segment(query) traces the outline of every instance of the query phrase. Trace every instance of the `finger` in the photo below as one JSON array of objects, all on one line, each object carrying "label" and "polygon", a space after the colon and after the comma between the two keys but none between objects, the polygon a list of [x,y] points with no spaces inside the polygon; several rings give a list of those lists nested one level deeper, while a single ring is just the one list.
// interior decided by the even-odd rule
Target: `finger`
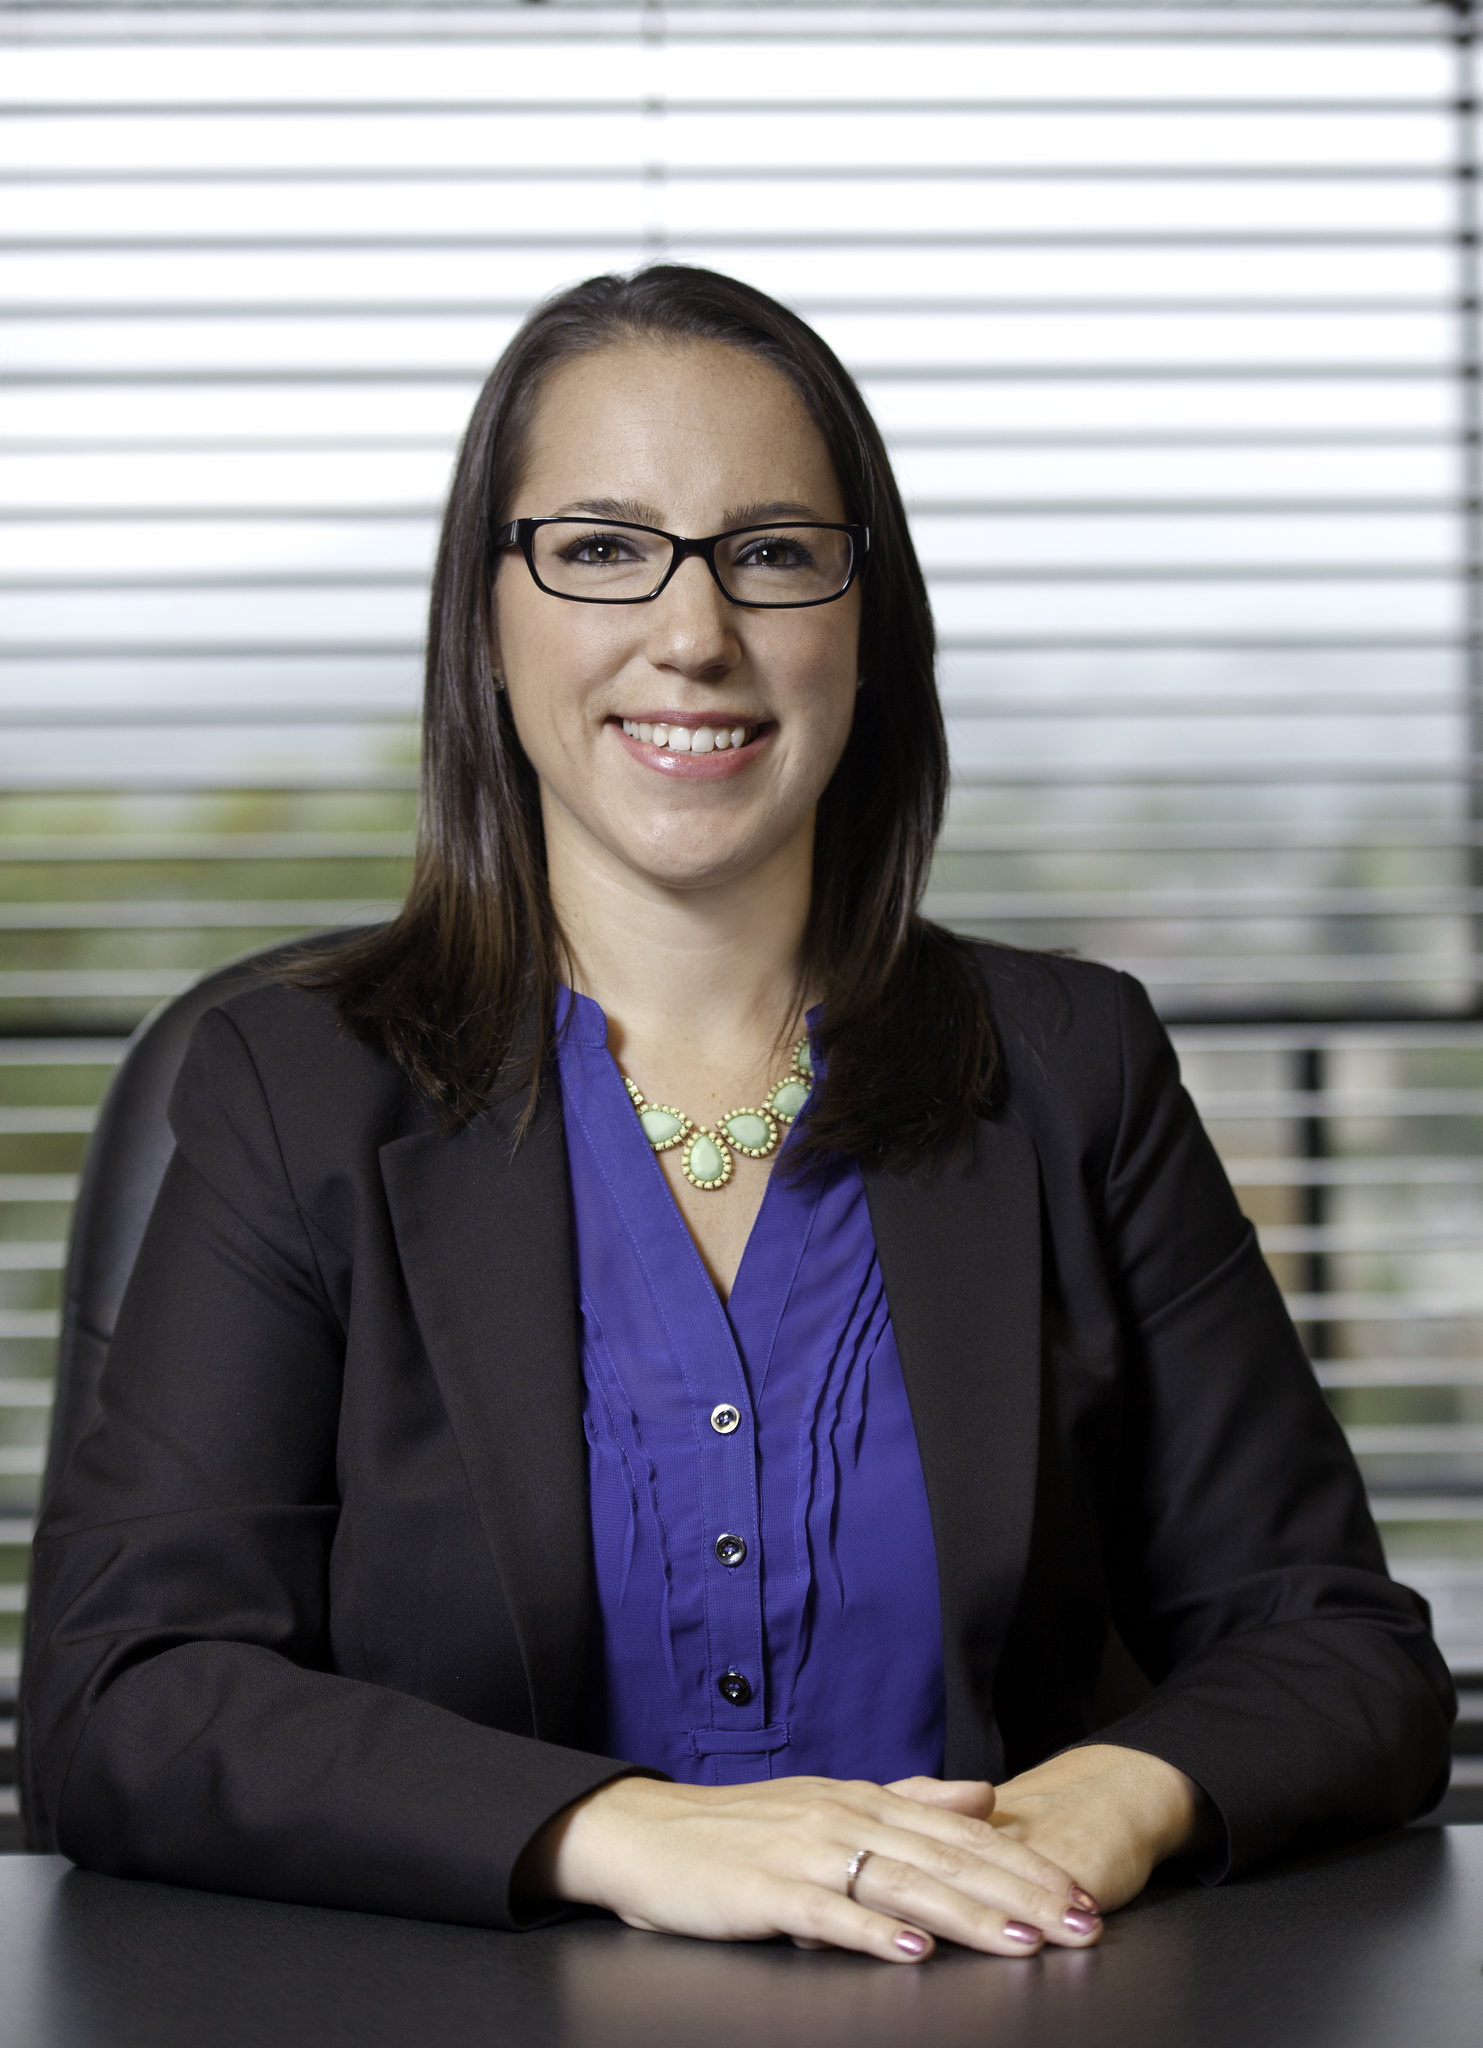
[{"label": "finger", "polygon": [[[1086,1948],[1100,1938],[1101,1921],[1066,1906],[1064,1900],[1043,1900],[1039,1911],[974,1896],[972,1872],[949,1881],[916,1863],[885,1855],[872,1855],[855,1882],[855,1902],[899,1919],[903,1923],[983,1952],[1005,1955],[1036,1953],[1047,1940],[1068,1947]],[[1079,1927],[1067,1925],[1067,1914],[1083,1924]]]},{"label": "finger", "polygon": [[[857,1899],[864,1888],[872,1903],[879,1903],[871,1877],[878,1860],[917,1870],[973,1906],[1038,1929],[1047,1938],[1060,1945],[1085,1946],[1101,1934],[1100,1918],[1071,1901],[1064,1885],[1048,1888],[980,1855],[972,1848],[897,1831],[887,1831],[874,1842],[853,1888]],[[890,1903],[911,1918],[910,1901],[899,1904],[893,1893]],[[829,1882],[829,1872],[820,1869],[821,1881]]]},{"label": "finger", "polygon": [[985,1822],[989,1820],[995,1806],[995,1787],[986,1781],[951,1781],[922,1776],[915,1776],[886,1785],[885,1790],[923,1805],[933,1806],[962,1813]]},{"label": "finger", "polygon": [[[1063,1902],[1071,1896],[1075,1883],[1069,1872],[1003,1829],[954,1810],[901,1797],[899,1805],[889,1800],[877,1809],[879,1819],[889,1827],[968,1850],[1034,1885],[1057,1895]],[[873,1841],[861,1845],[877,1847]]]},{"label": "finger", "polygon": [[913,1924],[868,1908],[825,1887],[802,1882],[784,1884],[776,1909],[777,1926],[801,1949],[836,1947],[872,1955],[894,1963],[920,1963],[931,1957],[935,1946],[931,1934]]}]

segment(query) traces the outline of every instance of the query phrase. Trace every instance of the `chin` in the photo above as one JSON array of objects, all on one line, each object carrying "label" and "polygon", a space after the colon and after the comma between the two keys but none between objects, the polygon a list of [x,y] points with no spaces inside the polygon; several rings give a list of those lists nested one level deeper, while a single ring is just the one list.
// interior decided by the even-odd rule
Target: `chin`
[{"label": "chin", "polygon": [[754,861],[724,861],[692,862],[632,862],[635,871],[655,887],[680,892],[697,892],[745,880],[758,864]]},{"label": "chin", "polygon": [[729,838],[725,844],[696,843],[694,837],[684,844],[670,843],[656,846],[652,842],[622,849],[628,865],[657,887],[688,892],[738,882],[759,869],[778,848],[771,834],[765,846],[750,839],[740,844]]}]

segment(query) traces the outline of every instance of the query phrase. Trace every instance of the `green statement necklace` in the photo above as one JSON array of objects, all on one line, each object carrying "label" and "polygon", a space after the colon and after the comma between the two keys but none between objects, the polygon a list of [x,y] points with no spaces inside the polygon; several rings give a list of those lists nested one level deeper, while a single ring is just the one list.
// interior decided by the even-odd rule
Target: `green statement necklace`
[{"label": "green statement necklace", "polygon": [[648,1103],[634,1082],[624,1075],[624,1084],[648,1142],[657,1154],[682,1145],[681,1169],[689,1183],[703,1191],[720,1191],[733,1177],[735,1152],[756,1159],[768,1158],[781,1142],[783,1126],[792,1124],[806,1101],[813,1081],[812,1057],[806,1036],[793,1046],[790,1071],[772,1088],[763,1107],[734,1109],[711,1125],[698,1124],[674,1106]]}]

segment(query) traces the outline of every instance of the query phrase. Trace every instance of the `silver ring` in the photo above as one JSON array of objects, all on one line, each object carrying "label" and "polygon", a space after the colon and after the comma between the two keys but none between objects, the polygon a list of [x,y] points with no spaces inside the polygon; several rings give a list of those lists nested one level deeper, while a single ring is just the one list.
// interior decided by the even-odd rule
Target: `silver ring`
[{"label": "silver ring", "polygon": [[846,1866],[846,1896],[853,1900],[857,1881],[866,1863],[874,1852],[867,1848],[858,1850],[851,1856]]}]

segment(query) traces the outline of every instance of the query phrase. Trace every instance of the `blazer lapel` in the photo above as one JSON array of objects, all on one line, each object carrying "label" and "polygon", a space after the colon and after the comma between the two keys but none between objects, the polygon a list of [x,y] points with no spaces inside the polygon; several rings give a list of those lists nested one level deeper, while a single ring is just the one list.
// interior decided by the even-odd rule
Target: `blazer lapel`
[{"label": "blazer lapel", "polygon": [[452,1137],[430,1131],[391,1142],[381,1150],[382,1174],[412,1305],[456,1438],[524,1654],[535,1735],[568,1744],[579,1740],[595,1606],[591,1572],[580,1346],[574,1290],[565,1145],[556,1090],[546,1089],[535,1126],[517,1150],[511,1142],[520,1103],[503,1103]]},{"label": "blazer lapel", "polygon": [[1003,1745],[992,1712],[993,1681],[1028,1560],[1034,1504],[1040,1409],[1040,1252],[1038,1171],[1032,1144],[1022,1133],[980,1120],[970,1156],[940,1159],[922,1180],[866,1172],[867,1197],[926,1483],[938,1562],[946,1686],[946,1776],[999,1778],[1004,1773]]}]

